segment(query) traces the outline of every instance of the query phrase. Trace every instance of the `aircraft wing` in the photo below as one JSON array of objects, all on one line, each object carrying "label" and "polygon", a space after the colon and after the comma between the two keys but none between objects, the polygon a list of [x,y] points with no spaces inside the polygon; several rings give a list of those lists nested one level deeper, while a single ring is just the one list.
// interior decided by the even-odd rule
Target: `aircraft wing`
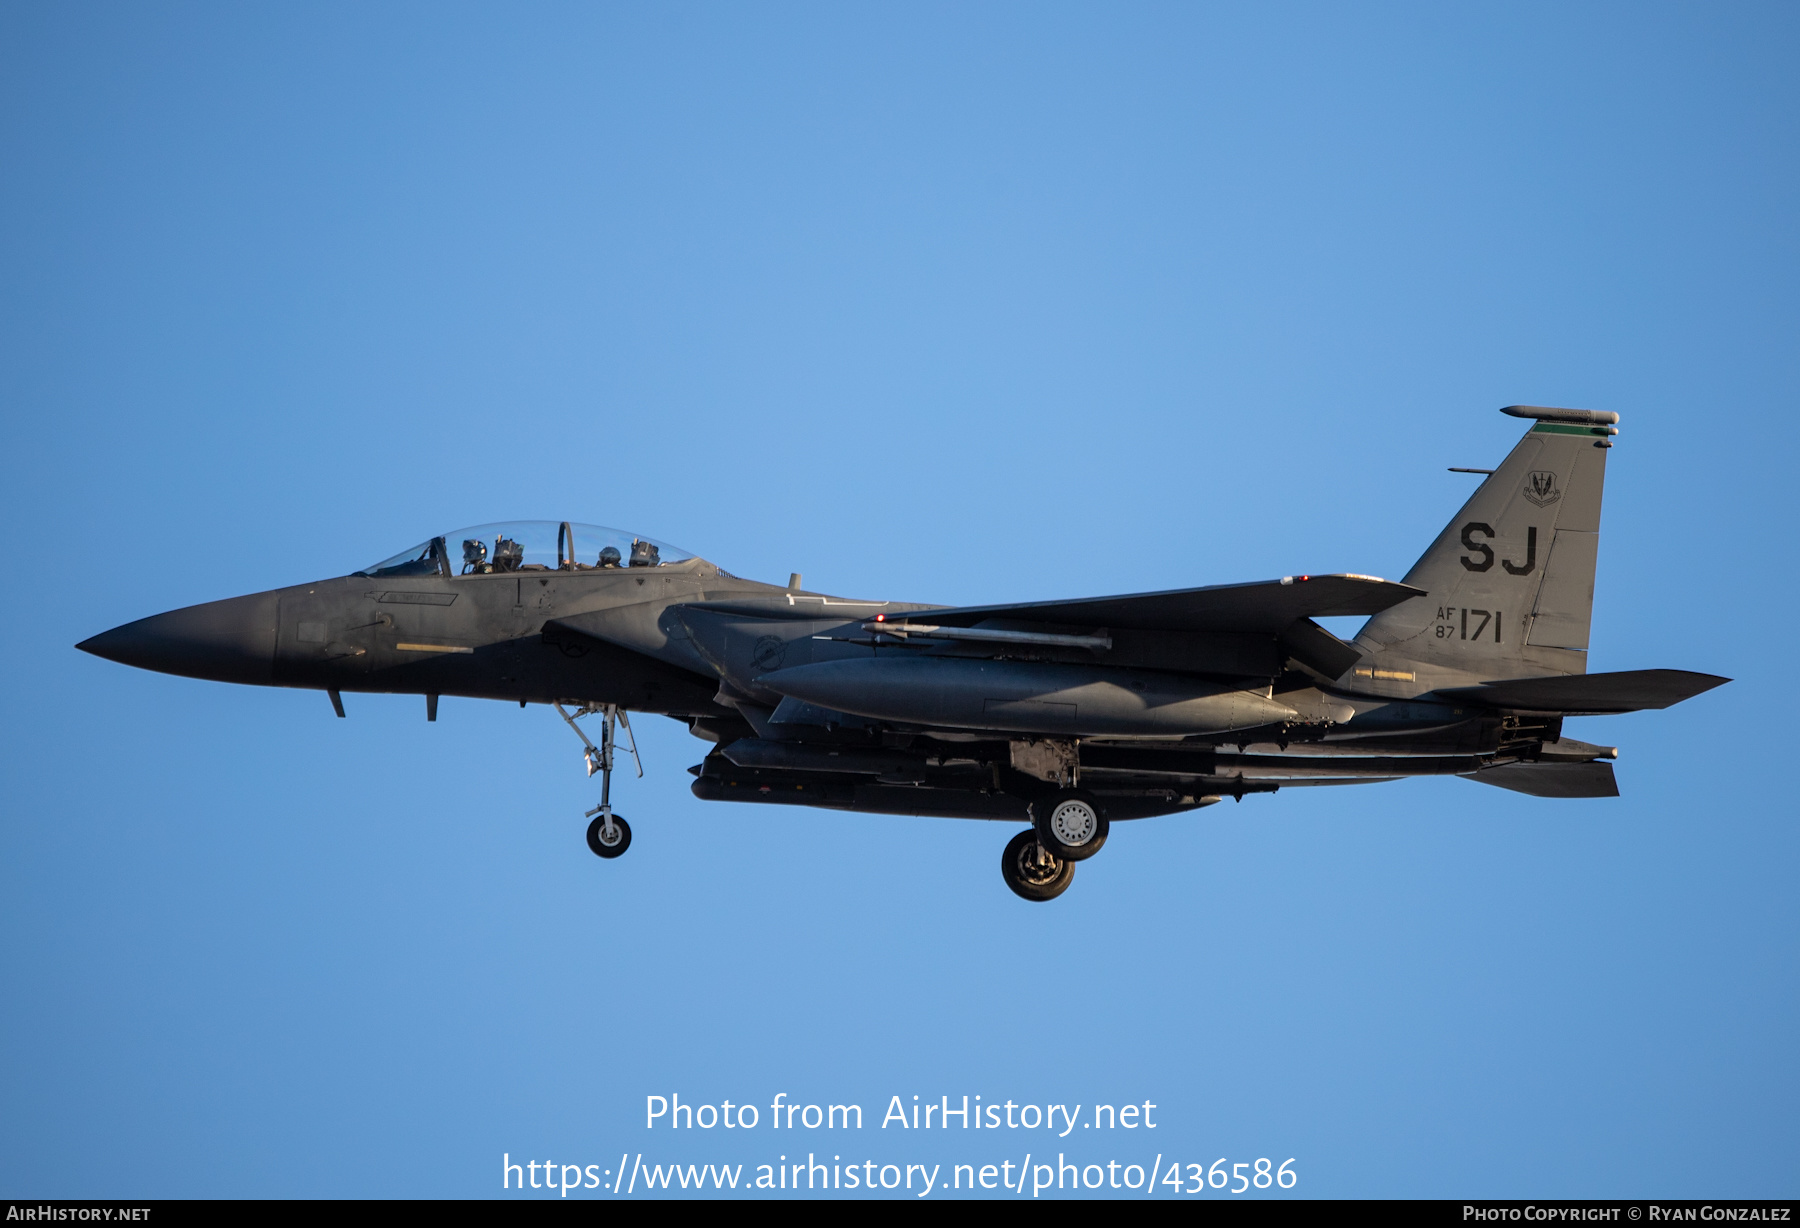
[{"label": "aircraft wing", "polygon": [[1564,714],[1609,714],[1665,708],[1730,681],[1722,677],[1681,670],[1655,669],[1516,679],[1490,682],[1477,686],[1440,689],[1436,694],[1455,700],[1504,709]]},{"label": "aircraft wing", "polygon": [[1278,635],[1303,618],[1372,615],[1421,594],[1422,590],[1368,576],[1341,574],[1285,577],[1278,580],[1127,595],[1014,604],[947,608],[915,612],[937,625],[967,627],[989,620],[1014,620],[1094,628],[1259,633]]}]

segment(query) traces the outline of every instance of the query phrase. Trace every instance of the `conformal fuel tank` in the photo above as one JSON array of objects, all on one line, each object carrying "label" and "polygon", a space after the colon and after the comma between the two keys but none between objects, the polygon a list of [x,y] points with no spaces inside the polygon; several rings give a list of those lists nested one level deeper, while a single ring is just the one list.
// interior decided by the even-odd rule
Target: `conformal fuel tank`
[{"label": "conformal fuel tank", "polygon": [[1259,694],[1182,675],[1101,666],[896,655],[818,663],[763,674],[757,682],[769,690],[826,708],[879,719],[999,731],[1078,735],[1164,735],[1221,732],[1295,719],[1296,711]]}]

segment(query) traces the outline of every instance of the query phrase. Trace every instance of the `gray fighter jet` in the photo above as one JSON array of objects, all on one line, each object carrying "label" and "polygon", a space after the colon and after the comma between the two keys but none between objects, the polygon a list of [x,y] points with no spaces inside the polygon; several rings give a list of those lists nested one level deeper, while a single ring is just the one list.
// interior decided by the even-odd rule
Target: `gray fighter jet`
[{"label": "gray fighter jet", "polygon": [[[677,718],[713,747],[691,771],[699,798],[1026,823],[1004,848],[1004,881],[1026,900],[1054,899],[1107,840],[1110,822],[1172,814],[1279,789],[1450,775],[1546,798],[1616,797],[1612,749],[1563,737],[1564,717],[1666,707],[1728,680],[1667,669],[1585,673],[1604,475],[1617,414],[1516,405],[1501,411],[1534,423],[1503,463],[1487,477],[1400,584],[1360,574],[1317,575],[1131,595],[969,607],[848,599],[742,579],[660,541],[591,525],[548,522],[493,524],[444,534],[350,575],[173,611],[110,630],[78,647],[122,663],[193,678],[324,690],[341,718],[343,692],[423,693],[431,720],[442,694],[552,705],[583,741],[589,774],[602,774],[601,804],[588,813],[587,844],[603,859],[624,853],[632,832],[609,805],[616,730],[629,735],[630,711]],[[1313,620],[1340,615],[1369,619],[1348,643]],[[576,721],[599,716],[598,746]]]}]

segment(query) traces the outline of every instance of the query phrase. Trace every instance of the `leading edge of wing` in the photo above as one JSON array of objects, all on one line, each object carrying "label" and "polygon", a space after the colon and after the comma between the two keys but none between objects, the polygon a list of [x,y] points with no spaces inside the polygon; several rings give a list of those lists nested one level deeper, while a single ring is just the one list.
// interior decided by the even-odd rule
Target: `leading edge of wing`
[{"label": "leading edge of wing", "polygon": [[1275,580],[1113,596],[966,607],[953,607],[920,611],[938,625],[969,626],[988,619],[1005,618],[1047,623],[1129,629],[1280,633],[1301,618],[1372,615],[1425,593],[1421,590],[1375,577],[1350,574],[1288,576]]}]

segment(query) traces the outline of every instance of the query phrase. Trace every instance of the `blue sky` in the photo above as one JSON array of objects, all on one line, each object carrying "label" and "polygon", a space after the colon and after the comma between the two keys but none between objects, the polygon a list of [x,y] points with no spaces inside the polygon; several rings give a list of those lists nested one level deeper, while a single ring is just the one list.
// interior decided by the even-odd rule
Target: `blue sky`
[{"label": "blue sky", "polygon": [[[646,1133],[643,1099],[857,1101],[876,1116],[892,1096],[1159,1104],[1158,1134],[1080,1141],[1088,1159],[1296,1160],[1302,1194],[1411,1196],[1793,1195],[1796,1185],[1796,839],[1786,743],[1800,227],[1800,17],[1781,5],[398,6],[10,6],[0,16],[0,373],[14,557],[0,614],[13,659],[0,709],[0,1191],[9,1196],[496,1195],[501,1154],[616,1166],[618,1156],[760,1164],[792,1149],[770,1132]],[[417,697],[348,697],[344,722],[318,693],[237,688],[126,670],[70,647],[95,631],[171,607],[348,572],[449,527],[524,516],[613,524],[675,542],[739,574],[848,594],[962,603],[1098,594],[1341,570],[1400,576],[1470,489],[1447,465],[1494,465],[1523,426],[1493,411],[1514,401],[1616,409],[1591,668],[1699,668],[1738,681],[1668,712],[1575,722],[1571,735],[1622,747],[1620,801],[1548,803],[1451,779],[1279,794],[1123,828],[1054,906],[1025,906],[998,879],[1001,826],[700,803],[686,789],[705,746],[670,721],[639,720],[647,775],[616,792],[637,839],[615,864],[584,851],[579,747],[549,711],[449,699],[431,726]],[[988,1163],[988,1139],[882,1131],[793,1137],[851,1160]],[[993,1163],[1053,1144],[1017,1133],[994,1141]]]}]

